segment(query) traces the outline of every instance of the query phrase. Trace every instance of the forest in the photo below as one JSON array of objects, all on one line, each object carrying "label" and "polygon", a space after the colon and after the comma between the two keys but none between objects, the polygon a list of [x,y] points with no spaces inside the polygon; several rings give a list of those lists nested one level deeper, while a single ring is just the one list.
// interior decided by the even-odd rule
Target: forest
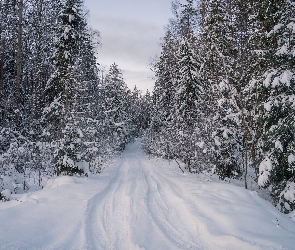
[{"label": "forest", "polygon": [[116,153],[120,152],[131,139],[139,135],[142,129],[147,127],[147,117],[151,95],[147,92],[144,96],[136,88],[132,91],[128,89],[118,65],[112,64],[106,73],[99,71],[99,64],[96,57],[100,44],[99,32],[90,28],[87,22],[87,12],[84,8],[82,0],[53,1],[49,0],[32,0],[22,1],[1,0],[0,25],[0,37],[1,43],[0,54],[0,123],[0,190],[8,189],[12,191],[16,188],[11,186],[11,180],[15,183],[22,183],[25,191],[30,185],[42,187],[48,178],[58,175],[66,175],[81,174],[86,171],[93,173],[100,173],[103,164],[112,158]]},{"label": "forest", "polygon": [[162,51],[152,66],[155,76],[154,92],[142,94],[137,88],[129,90],[119,66],[114,63],[104,75],[96,55],[100,45],[100,35],[87,24],[87,12],[83,6],[83,0],[0,0],[0,190],[15,190],[20,183],[25,191],[31,187],[42,188],[46,179],[61,175],[82,175],[88,172],[99,174],[105,163],[123,150],[127,144],[137,137],[141,137],[146,153],[185,164],[185,171],[195,174],[206,172],[216,173],[220,179],[243,179],[247,188],[248,173],[253,171],[257,185],[270,191],[274,204],[284,213],[289,213],[295,209],[295,78],[294,72],[295,54],[295,0],[187,0],[182,4],[177,1],[172,2],[173,17],[169,20],[161,43]]},{"label": "forest", "polygon": [[185,5],[174,2],[172,7],[175,17],[168,22],[165,36],[162,41],[162,52],[154,67],[156,77],[153,98],[150,127],[145,132],[144,139],[147,152],[170,159],[180,160],[185,163],[189,172],[196,173],[213,170],[222,179],[243,178],[247,189],[248,172],[254,172],[254,179],[261,188],[266,188],[270,191],[274,204],[283,212],[288,213],[295,209],[295,80],[294,72],[295,52],[295,2],[287,0],[279,1],[245,1],[233,0],[201,1],[187,0]]}]

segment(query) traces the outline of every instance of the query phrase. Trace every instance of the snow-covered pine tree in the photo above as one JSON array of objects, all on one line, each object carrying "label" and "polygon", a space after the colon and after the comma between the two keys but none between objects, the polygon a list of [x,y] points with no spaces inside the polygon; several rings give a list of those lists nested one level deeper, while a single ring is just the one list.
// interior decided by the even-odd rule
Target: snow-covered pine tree
[{"label": "snow-covered pine tree", "polygon": [[266,54],[272,43],[266,36],[275,24],[276,23],[274,14],[277,10],[276,4],[280,1],[250,1],[246,3],[246,9],[248,18],[246,19],[248,31],[248,39],[244,39],[248,42],[247,52],[245,56],[247,62],[246,64],[247,70],[245,74],[249,77],[248,82],[241,93],[245,98],[245,106],[249,113],[247,120],[248,126],[252,137],[250,145],[251,164],[254,168],[257,176],[259,172],[259,164],[263,159],[260,139],[263,132],[263,128],[259,118],[261,115],[260,106],[267,96],[267,93],[261,89],[262,83],[264,80],[262,76],[267,69],[268,65]]},{"label": "snow-covered pine tree", "polygon": [[141,107],[140,122],[141,126],[140,129],[144,131],[150,127],[151,112],[152,106],[152,97],[148,89],[145,94],[142,96],[141,101]]},{"label": "snow-covered pine tree", "polygon": [[[44,155],[40,155],[39,147],[40,143],[38,141],[41,129],[40,123],[41,111],[43,107],[44,93],[45,84],[51,72],[52,67],[47,60],[52,54],[54,47],[53,42],[54,36],[52,29],[54,23],[60,6],[60,1],[50,1],[46,0],[40,1],[33,0],[25,1],[11,1],[5,0],[0,3],[1,20],[0,35],[1,44],[0,47],[1,60],[0,65],[0,107],[0,136],[3,143],[1,153],[6,152],[6,159],[2,158],[7,165],[14,166],[18,172],[25,176],[24,172],[45,169],[48,152]],[[16,61],[16,47],[18,44],[18,58]],[[18,105],[18,115],[13,114]]]},{"label": "snow-covered pine tree", "polygon": [[242,165],[242,154],[244,133],[241,122],[243,113],[239,99],[238,92],[241,88],[237,75],[238,57],[238,51],[236,41],[237,28],[234,24],[234,1],[227,1],[223,0],[213,1],[202,1],[208,7],[204,14],[203,21],[202,38],[204,42],[204,65],[202,74],[204,79],[211,87],[211,98],[209,98],[209,103],[215,103],[215,107],[211,105],[211,112],[213,112],[212,121],[214,125],[213,131],[213,135],[215,143],[215,163],[217,172],[220,178],[231,177],[241,172],[240,165]]},{"label": "snow-covered pine tree", "polygon": [[[160,156],[172,159],[179,158],[187,162],[189,167],[191,164],[191,158],[195,153],[190,139],[185,137],[188,127],[184,124],[190,124],[190,130],[194,131],[195,121],[193,121],[196,114],[193,110],[195,106],[195,90],[197,83],[194,82],[197,75],[194,67],[196,66],[194,43],[194,30],[196,26],[197,12],[193,0],[189,0],[184,4],[174,3],[173,8],[175,18],[170,20],[166,34],[163,40],[161,56],[155,65],[156,81],[153,96],[153,107],[150,127],[146,135],[146,147],[148,151]],[[190,117],[184,117],[189,113]],[[182,73],[187,74],[182,77]],[[189,78],[189,83],[185,83]]]},{"label": "snow-covered pine tree", "polygon": [[286,0],[278,2],[274,5],[275,11],[274,20],[275,24],[267,34],[267,39],[272,41],[265,52],[263,59],[267,62],[267,69],[261,77],[259,89],[265,95],[260,105],[260,112],[259,123],[263,129],[260,141],[264,158],[261,163],[259,169],[260,175],[258,181],[259,185],[266,187],[271,187],[273,198],[283,212],[288,213],[295,209],[295,191],[294,187],[295,179],[295,91],[295,73],[294,68],[295,58],[294,54],[295,48],[295,1]]},{"label": "snow-covered pine tree", "polygon": [[142,99],[141,91],[135,86],[133,90],[134,91],[130,91],[130,94],[127,95],[129,104],[126,111],[130,120],[129,123],[130,128],[128,129],[130,130],[129,132],[131,137],[137,137],[140,135],[141,129],[141,116],[143,115],[141,109],[141,97]]},{"label": "snow-covered pine tree", "polygon": [[193,41],[189,40],[193,38],[189,35],[181,41],[178,60],[179,75],[176,82],[176,86],[175,107],[174,106],[175,113],[173,118],[174,128],[178,133],[177,151],[175,152],[178,158],[182,159],[187,165],[189,171],[191,171],[192,163],[195,157],[199,157],[201,155],[196,155],[197,145],[203,150],[203,141],[199,132],[201,130],[199,126],[202,126],[202,121],[203,117],[200,110],[202,106],[202,98],[204,95],[204,91],[199,73],[201,64],[199,59],[196,56],[193,46]]},{"label": "snow-covered pine tree", "polygon": [[83,174],[84,172],[83,170],[78,168],[77,163],[85,160],[86,147],[83,142],[83,138],[84,136],[79,126],[80,125],[75,116],[67,117],[67,122],[65,126],[62,131],[62,138],[58,141],[58,145],[55,150],[54,154],[55,170],[58,175],[63,174],[68,175],[79,174]]},{"label": "snow-covered pine tree", "polygon": [[46,88],[46,107],[44,110],[44,115],[46,123],[46,128],[49,133],[52,132],[53,139],[55,137],[60,138],[63,126],[65,128],[67,112],[70,106],[72,95],[71,91],[72,91],[74,84],[73,70],[77,60],[76,56],[78,53],[80,33],[79,33],[82,22],[82,4],[80,0],[67,0],[64,4],[58,20],[56,31],[58,34],[56,44],[56,50],[53,57],[53,62],[55,70],[48,82]]},{"label": "snow-covered pine tree", "polygon": [[173,113],[173,109],[175,98],[175,85],[176,75],[178,71],[177,64],[176,51],[178,47],[178,42],[170,29],[172,29],[172,25],[169,26],[163,39],[161,55],[154,66],[155,76],[156,74],[155,86],[153,92],[153,106],[151,112],[151,124],[145,135],[145,147],[147,151],[163,157],[174,158],[172,151],[173,146],[172,142],[172,138],[175,134],[171,132],[172,125],[171,120]]},{"label": "snow-covered pine tree", "polygon": [[108,73],[103,84],[104,90],[104,106],[105,124],[108,136],[109,142],[112,148],[116,150],[123,150],[128,140],[129,126],[129,119],[127,110],[128,106],[128,96],[127,98],[128,90],[127,86],[125,83],[123,77],[122,72],[115,63],[111,65]]},{"label": "snow-covered pine tree", "polygon": [[72,171],[76,172],[74,162],[80,159],[81,152],[83,145],[80,134],[81,129],[77,126],[75,108],[78,102],[76,92],[81,86],[80,79],[74,73],[78,64],[78,58],[81,41],[81,33],[85,26],[81,0],[66,0],[60,13],[57,29],[58,37],[56,43],[56,50],[53,59],[55,70],[48,82],[46,88],[46,105],[44,112],[45,135],[50,141],[56,141],[55,156],[54,161],[57,174],[63,173],[68,174]]},{"label": "snow-covered pine tree", "polygon": [[22,100],[22,110],[21,120],[22,134],[28,137],[32,140],[37,140],[38,136],[40,136],[41,127],[40,120],[44,106],[44,92],[46,83],[49,77],[52,72],[53,68],[48,60],[52,55],[54,51],[54,45],[55,35],[53,31],[53,24],[55,21],[61,6],[60,1],[51,1],[45,0],[41,1],[32,0],[25,2],[23,23],[24,27],[23,35],[22,78],[21,100]]}]

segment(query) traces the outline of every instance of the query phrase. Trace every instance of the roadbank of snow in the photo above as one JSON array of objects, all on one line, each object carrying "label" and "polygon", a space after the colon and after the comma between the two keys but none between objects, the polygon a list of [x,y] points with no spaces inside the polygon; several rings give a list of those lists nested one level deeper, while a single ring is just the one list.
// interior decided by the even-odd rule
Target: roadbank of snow
[{"label": "roadbank of snow", "polygon": [[129,145],[120,158],[100,175],[94,178],[84,178],[62,177],[50,182],[44,190],[21,196],[18,201],[12,201],[0,204],[0,249],[120,249],[124,250],[143,249],[159,250],[186,249],[268,249],[294,249],[295,243],[295,222],[279,212],[270,204],[255,193],[229,184],[201,181],[194,175],[187,175],[180,173],[177,165],[164,160],[151,160],[142,152],[140,141]]}]

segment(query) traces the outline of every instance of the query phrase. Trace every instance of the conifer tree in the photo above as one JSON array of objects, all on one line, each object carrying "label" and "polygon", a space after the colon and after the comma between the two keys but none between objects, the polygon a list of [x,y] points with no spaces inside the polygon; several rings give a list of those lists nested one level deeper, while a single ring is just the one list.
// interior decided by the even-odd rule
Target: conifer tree
[{"label": "conifer tree", "polygon": [[240,166],[242,162],[243,139],[244,133],[241,122],[243,114],[242,106],[238,94],[242,87],[239,84],[237,72],[238,63],[238,52],[235,40],[237,32],[233,19],[234,1],[207,1],[208,9],[204,16],[202,35],[204,43],[204,49],[203,53],[206,53],[204,62],[203,75],[204,79],[211,85],[211,99],[210,103],[215,104],[210,108],[216,113],[212,118],[214,123],[213,134],[215,146],[215,162],[218,174],[222,179],[226,177],[232,177],[235,173],[240,172]]},{"label": "conifer tree", "polygon": [[169,132],[172,127],[173,108],[175,103],[175,86],[177,71],[178,73],[176,51],[178,47],[178,42],[172,31],[168,29],[164,38],[163,38],[161,55],[155,64],[154,69],[156,77],[155,85],[152,99],[153,105],[151,113],[151,124],[149,128],[146,132],[146,148],[148,151],[164,157],[173,158],[172,139],[173,133]]},{"label": "conifer tree", "polygon": [[189,42],[190,36],[184,38],[180,45],[179,56],[178,61],[179,75],[176,82],[175,110],[174,127],[178,133],[179,142],[177,147],[179,151],[176,152],[178,157],[183,159],[190,171],[191,171],[191,162],[195,155],[195,148],[197,143],[201,143],[201,136],[197,134],[198,126],[200,125],[198,119],[202,115],[197,111],[200,107],[203,94],[203,89],[199,73],[200,69],[200,61],[198,61],[192,48],[192,42]]},{"label": "conifer tree", "polygon": [[145,94],[141,99],[141,129],[144,130],[148,129],[150,126],[151,115],[152,109],[152,97],[148,89]]},{"label": "conifer tree", "polygon": [[79,174],[85,173],[80,169],[78,168],[77,163],[85,160],[86,147],[83,142],[83,134],[81,130],[78,125],[80,125],[77,120],[73,117],[68,118],[66,126],[62,129],[62,136],[58,143],[58,147],[56,149],[54,153],[55,166],[55,170],[58,176],[61,174],[72,175],[76,173]]},{"label": "conifer tree", "polygon": [[128,139],[129,128],[128,127],[128,114],[127,110],[128,104],[127,91],[127,87],[123,79],[123,76],[121,71],[115,63],[110,66],[108,74],[106,76],[104,84],[104,106],[105,122],[105,126],[107,127],[110,143],[114,149],[119,150],[124,149]]},{"label": "conifer tree", "polygon": [[81,33],[85,27],[85,22],[83,19],[82,4],[82,0],[66,0],[60,15],[57,29],[58,35],[58,40],[56,44],[56,50],[53,59],[55,70],[48,82],[46,89],[47,105],[44,110],[44,122],[46,126],[46,134],[49,135],[49,140],[55,140],[57,145],[55,156],[55,167],[58,174],[64,172],[68,174],[71,168],[74,172],[74,163],[79,157],[83,143],[81,139],[75,137],[81,129],[75,126],[77,123],[75,114],[78,100],[78,96],[75,90],[81,88],[81,83],[75,73],[79,64],[77,56],[81,47],[82,37]]},{"label": "conifer tree", "polygon": [[74,84],[73,70],[77,60],[76,55],[78,54],[80,33],[79,33],[82,22],[82,4],[80,0],[67,0],[64,5],[60,15],[57,29],[58,35],[55,53],[53,57],[53,62],[55,66],[55,70],[48,82],[46,89],[47,106],[44,111],[44,115],[47,122],[47,130],[60,131],[56,135],[60,135],[62,127],[65,127],[66,121],[66,117],[70,108],[73,88]]},{"label": "conifer tree", "polygon": [[276,7],[275,18],[276,22],[272,29],[267,33],[267,38],[272,41],[277,41],[270,45],[264,55],[265,61],[267,61],[268,68],[262,76],[260,90],[266,95],[260,105],[260,113],[259,122],[263,129],[260,142],[261,144],[264,158],[261,163],[259,169],[260,175],[258,180],[260,185],[265,186],[271,186],[274,199],[284,213],[295,209],[295,201],[289,198],[292,192],[294,193],[293,187],[295,180],[295,146],[295,108],[294,104],[295,96],[295,88],[294,65],[295,59],[294,55],[295,45],[295,31],[294,33],[295,8],[294,1],[287,0],[282,3],[277,3]]}]

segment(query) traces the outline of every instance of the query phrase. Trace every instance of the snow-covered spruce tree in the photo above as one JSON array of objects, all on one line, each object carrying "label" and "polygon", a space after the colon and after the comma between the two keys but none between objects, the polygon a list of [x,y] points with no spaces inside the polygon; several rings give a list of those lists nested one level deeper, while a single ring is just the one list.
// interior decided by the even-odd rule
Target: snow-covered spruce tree
[{"label": "snow-covered spruce tree", "polygon": [[[178,22],[178,26],[180,37],[180,41],[177,53],[177,65],[178,71],[175,81],[175,92],[172,121],[173,123],[173,128],[177,133],[175,149],[174,153],[176,157],[184,161],[189,171],[192,171],[192,167],[200,170],[201,166],[197,161],[201,159],[205,151],[204,142],[201,131],[203,131],[202,127],[204,126],[204,113],[202,109],[204,103],[202,103],[205,96],[203,83],[200,76],[201,61],[199,51],[195,49],[197,42],[195,35],[195,29],[197,22],[197,12],[194,5],[194,1],[187,1],[187,3],[181,6]],[[203,162],[202,167],[206,164]]]},{"label": "snow-covered spruce tree", "polygon": [[131,139],[135,137],[139,137],[142,136],[144,131],[149,128],[151,112],[151,101],[152,103],[150,92],[147,90],[146,94],[143,95],[141,91],[139,91],[136,85],[133,90],[133,91],[128,92],[127,96],[129,105],[128,104],[127,111],[129,119],[129,127],[130,129],[129,134],[129,138]]},{"label": "snow-covered spruce tree", "polygon": [[141,92],[136,85],[131,93],[127,95],[129,105],[128,106],[126,111],[130,120],[129,123],[129,133],[131,137],[137,137],[140,135],[141,131],[141,117],[143,114],[142,115],[141,104]]},{"label": "snow-covered spruce tree", "polygon": [[77,163],[82,161],[85,159],[86,147],[83,142],[83,134],[81,130],[77,125],[79,125],[78,121],[74,117],[67,117],[67,121],[66,125],[62,131],[62,138],[58,141],[58,145],[54,153],[55,168],[57,175],[63,174],[70,175],[77,173],[78,174],[82,174],[83,170],[78,168]]},{"label": "snow-covered spruce tree", "polygon": [[173,151],[172,138],[176,134],[171,132],[172,127],[171,118],[173,114],[173,109],[175,98],[175,85],[176,75],[178,71],[177,64],[176,51],[178,47],[178,42],[170,29],[173,27],[169,27],[164,38],[163,38],[161,55],[154,66],[155,75],[156,75],[155,85],[152,98],[153,105],[151,112],[151,124],[149,128],[145,133],[144,142],[146,151],[163,157],[174,158],[172,151]]},{"label": "snow-covered spruce tree", "polygon": [[264,59],[267,63],[267,69],[261,77],[259,89],[265,96],[260,105],[260,112],[259,123],[263,129],[260,141],[264,158],[261,163],[259,169],[260,175],[258,181],[259,185],[266,187],[270,187],[275,202],[283,212],[288,213],[295,209],[295,117],[295,73],[294,68],[295,58],[294,54],[295,48],[295,2],[287,0],[281,2],[277,2],[275,6],[276,8],[275,17],[276,23],[267,34],[267,39],[273,41],[265,52]]},{"label": "snow-covered spruce tree", "polygon": [[15,106],[16,66],[16,61],[17,43],[18,39],[17,39],[18,15],[16,2],[12,2],[7,0],[8,1],[2,1],[0,7],[0,16],[1,20],[0,29],[0,37],[1,41],[0,50],[0,108],[1,112],[0,121],[0,126],[3,128],[16,128],[15,117]]},{"label": "snow-covered spruce tree", "polygon": [[[204,56],[204,65],[202,75],[204,79],[211,87],[211,94],[212,96],[209,100],[214,117],[211,116],[214,124],[213,133],[215,144],[215,163],[217,172],[220,178],[231,177],[241,173],[242,157],[244,134],[241,121],[243,115],[243,111],[239,102],[238,92],[241,88],[236,71],[238,64],[238,51],[236,41],[237,28],[234,24],[233,17],[234,1],[226,1],[222,0],[214,1],[205,1],[207,6],[203,21],[202,38],[204,42],[204,46],[203,50]],[[215,107],[211,104],[215,103]]]},{"label": "snow-covered spruce tree", "polygon": [[150,127],[151,114],[152,104],[152,97],[148,89],[145,94],[142,96],[141,101],[141,106],[140,111],[141,109],[140,120],[140,125],[141,125],[140,129],[144,131]]},{"label": "snow-covered spruce tree", "polygon": [[128,106],[128,96],[127,98],[128,90],[127,86],[124,82],[122,72],[115,63],[111,65],[108,73],[103,84],[104,90],[104,111],[105,119],[104,124],[108,137],[109,144],[113,150],[124,150],[125,146],[128,141],[129,125],[129,119],[127,110]]},{"label": "snow-covered spruce tree", "polygon": [[259,118],[261,115],[261,105],[267,97],[268,93],[264,91],[261,84],[264,80],[262,76],[268,69],[269,63],[266,54],[269,48],[273,46],[273,41],[267,38],[267,35],[275,24],[277,22],[275,14],[277,10],[277,6],[280,1],[250,1],[246,3],[246,9],[247,13],[243,16],[249,16],[246,20],[248,39],[243,39],[247,41],[247,51],[245,56],[246,60],[247,70],[245,75],[249,76],[248,82],[244,89],[241,92],[245,98],[245,106],[249,114],[247,117],[247,121],[250,132],[252,136],[250,145],[251,165],[254,167],[257,178],[259,173],[259,165],[263,158],[262,150],[260,140],[263,132],[263,128]]},{"label": "snow-covered spruce tree", "polygon": [[51,57],[55,50],[54,43],[56,36],[53,29],[55,22],[61,7],[62,6],[60,0],[54,1],[45,0],[41,1],[30,0],[25,2],[24,9],[23,26],[24,24],[23,39],[22,74],[22,89],[21,94],[22,106],[22,134],[34,141],[36,141],[40,135],[40,131],[42,131],[40,120],[44,106],[44,94],[45,86],[53,70],[52,66],[48,59]]},{"label": "snow-covered spruce tree", "polygon": [[[241,139],[243,139],[243,143],[241,148],[242,152],[242,161],[244,173],[245,187],[247,186],[248,167],[254,167],[256,175],[258,172],[257,169],[258,150],[257,145],[258,136],[260,128],[257,126],[256,117],[256,112],[255,112],[259,99],[257,96],[255,86],[252,81],[255,74],[260,68],[259,61],[257,58],[258,54],[254,53],[260,48],[260,39],[257,35],[264,32],[261,28],[261,22],[257,19],[260,15],[256,11],[264,12],[266,8],[261,6],[263,1],[235,1],[233,12],[235,21],[234,24],[236,32],[235,37],[238,49],[237,54],[237,64],[236,69],[238,83],[237,92],[237,102],[241,110],[239,117],[241,122],[239,126],[243,133]],[[256,178],[257,175],[251,177]]]},{"label": "snow-covered spruce tree", "polygon": [[158,62],[155,65],[156,81],[153,96],[153,107],[150,127],[146,135],[148,143],[146,143],[148,151],[154,154],[171,159],[178,158],[186,162],[189,169],[195,153],[196,138],[190,139],[187,135],[191,133],[195,134],[195,122],[196,112],[192,111],[196,108],[196,89],[200,87],[196,81],[197,75],[196,65],[199,67],[198,63],[195,57],[194,42],[194,31],[196,24],[197,16],[197,12],[194,5],[195,1],[190,0],[183,4],[177,4],[173,5],[175,19],[170,20],[163,42],[161,55]]},{"label": "snow-covered spruce tree", "polygon": [[195,162],[192,167],[192,161],[198,158],[202,158],[202,152],[205,152],[204,141],[201,134],[203,123],[204,125],[204,114],[202,110],[204,94],[204,90],[202,85],[202,81],[199,73],[201,64],[199,57],[198,59],[193,48],[193,42],[189,40],[192,39],[192,34],[184,38],[181,42],[178,56],[178,60],[179,75],[176,81],[176,90],[173,123],[174,128],[178,135],[177,145],[176,147],[178,151],[175,151],[176,156],[184,161],[191,172],[193,167],[200,169],[202,167]]},{"label": "snow-covered spruce tree", "polygon": [[[2,153],[6,154],[5,162],[11,166],[14,166],[21,175],[26,171],[35,171],[45,169],[47,153],[40,156],[39,145],[39,139],[41,128],[40,123],[41,111],[44,106],[44,92],[45,84],[52,70],[52,66],[48,60],[54,49],[53,41],[54,39],[53,27],[61,5],[59,0],[55,1],[37,1],[33,0],[23,1],[15,1],[3,0],[0,5],[1,20],[0,31],[0,103],[0,136],[5,142],[2,146]],[[18,106],[17,119],[14,111],[16,106]],[[16,52],[20,52],[17,60]]]},{"label": "snow-covered spruce tree", "polygon": [[44,110],[44,117],[43,121],[46,128],[44,132],[45,137],[50,141],[55,143],[54,163],[57,174],[66,173],[77,172],[74,164],[76,160],[81,160],[83,145],[80,134],[80,128],[76,126],[77,122],[76,120],[74,107],[76,106],[77,98],[76,94],[74,90],[79,88],[80,83],[74,72],[79,74],[79,72],[75,72],[75,68],[78,64],[78,58],[81,40],[81,32],[85,26],[85,22],[83,18],[82,4],[82,0],[66,0],[64,4],[58,20],[58,24],[57,28],[58,38],[56,42],[56,50],[54,54],[53,59],[55,70],[48,82],[46,88],[46,101],[47,105]]},{"label": "snow-covered spruce tree", "polygon": [[72,102],[71,113],[75,120],[75,126],[80,130],[78,134],[82,134],[81,139],[83,143],[82,148],[84,148],[83,154],[83,161],[76,163],[88,172],[97,173],[101,171],[102,157],[104,150],[102,145],[104,140],[101,129],[102,117],[101,100],[99,85],[100,81],[98,75],[98,69],[96,59],[96,53],[97,49],[100,44],[100,33],[91,29],[84,18],[79,28],[79,38],[77,59],[74,68],[73,73],[76,83],[73,87],[72,93]]}]

